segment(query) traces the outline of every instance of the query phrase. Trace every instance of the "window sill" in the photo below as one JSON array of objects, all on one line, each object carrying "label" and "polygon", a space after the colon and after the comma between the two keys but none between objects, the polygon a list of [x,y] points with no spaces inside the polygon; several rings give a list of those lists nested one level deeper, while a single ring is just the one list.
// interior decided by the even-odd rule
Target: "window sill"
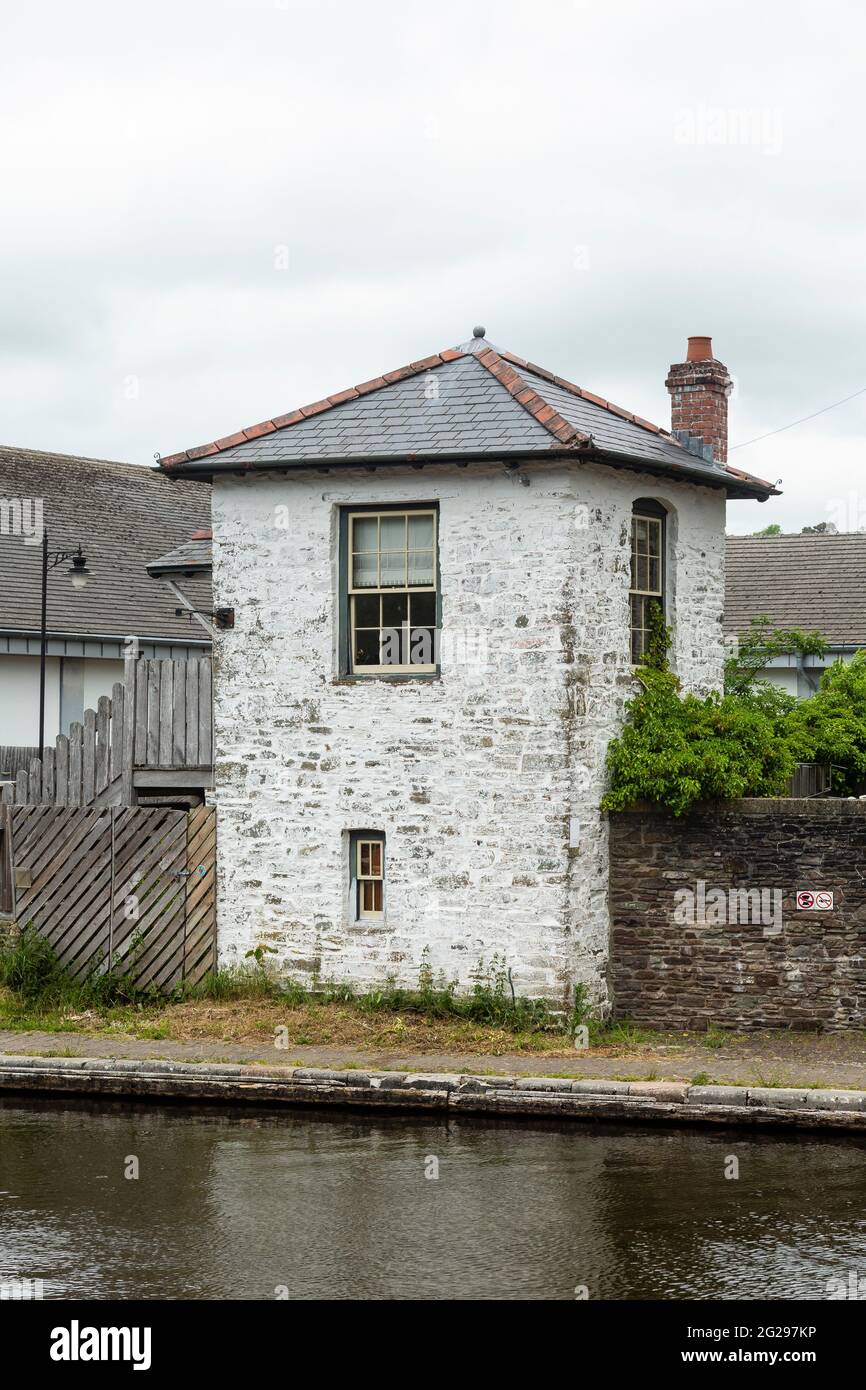
[{"label": "window sill", "polygon": [[332,678],[332,685],[356,685],[379,682],[394,684],[413,682],[425,683],[441,679],[441,672],[437,671],[412,673],[408,672],[386,672],[365,674],[355,673],[345,673]]}]

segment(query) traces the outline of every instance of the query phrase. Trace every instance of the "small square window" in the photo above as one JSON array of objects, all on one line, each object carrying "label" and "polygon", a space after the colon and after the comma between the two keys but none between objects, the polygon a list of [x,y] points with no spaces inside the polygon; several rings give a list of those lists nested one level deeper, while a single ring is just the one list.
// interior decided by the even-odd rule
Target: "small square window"
[{"label": "small square window", "polygon": [[351,862],[353,906],[356,920],[381,920],[384,916],[385,849],[384,836],[373,832],[357,832],[351,836]]}]

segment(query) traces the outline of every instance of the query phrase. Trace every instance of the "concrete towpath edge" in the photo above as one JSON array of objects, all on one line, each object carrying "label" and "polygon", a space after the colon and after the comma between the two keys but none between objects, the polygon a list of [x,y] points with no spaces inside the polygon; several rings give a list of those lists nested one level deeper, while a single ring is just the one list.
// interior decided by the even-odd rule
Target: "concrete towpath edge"
[{"label": "concrete towpath edge", "polygon": [[0,1056],[0,1096],[18,1094],[229,1104],[350,1107],[355,1109],[485,1115],[508,1119],[527,1118],[660,1124],[763,1127],[846,1132],[866,1132],[866,1091],[695,1085],[685,1083],[451,1074],[275,1067],[112,1058],[20,1056]]}]

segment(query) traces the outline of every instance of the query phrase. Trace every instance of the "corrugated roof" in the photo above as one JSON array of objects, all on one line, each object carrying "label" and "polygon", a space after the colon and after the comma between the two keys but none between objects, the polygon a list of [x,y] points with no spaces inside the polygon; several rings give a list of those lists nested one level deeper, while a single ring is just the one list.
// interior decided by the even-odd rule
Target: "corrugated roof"
[{"label": "corrugated roof", "polygon": [[[42,499],[50,550],[70,550],[82,544],[93,578],[85,590],[73,591],[62,564],[48,575],[48,631],[58,635],[97,637],[136,635],[196,642],[205,638],[201,628],[173,615],[176,604],[164,586],[149,577],[145,566],[169,547],[188,540],[194,531],[210,525],[210,487],[181,479],[173,480],[157,470],[136,465],[0,446],[0,499]],[[41,544],[26,544],[21,536],[0,533],[0,632],[38,631],[40,624]],[[198,608],[211,608],[210,582],[208,577],[191,581],[185,590]]]},{"label": "corrugated roof", "polygon": [[513,354],[496,350],[487,340],[476,338],[459,348],[449,349],[290,413],[259,423],[233,435],[168,456],[160,462],[168,472],[209,476],[220,470],[347,464],[357,461],[441,461],[449,458],[565,453],[610,461],[726,488],[732,496],[766,496],[775,492],[771,484],[696,456],[657,426]]},{"label": "corrugated roof", "polygon": [[777,627],[819,630],[832,645],[866,646],[866,534],[796,534],[767,537],[728,537],[726,543],[726,578],[724,623],[726,634],[737,635],[747,631],[752,617],[767,615]]}]

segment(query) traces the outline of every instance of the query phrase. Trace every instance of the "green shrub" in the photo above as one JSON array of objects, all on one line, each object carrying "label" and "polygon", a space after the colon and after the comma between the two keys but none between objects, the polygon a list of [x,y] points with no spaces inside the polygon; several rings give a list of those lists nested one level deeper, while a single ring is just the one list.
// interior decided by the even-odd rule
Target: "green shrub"
[{"label": "green shrub", "polygon": [[59,994],[68,983],[67,978],[49,942],[29,925],[13,940],[5,943],[0,950],[0,984],[17,994],[22,1001],[29,1004],[49,996]]},{"label": "green shrub", "polygon": [[627,706],[627,722],[619,738],[612,740],[607,756],[608,789],[602,801],[603,810],[620,811],[642,801],[665,805],[679,816],[698,800],[735,799],[746,796],[773,797],[783,796],[797,763],[806,760],[834,765],[833,791],[852,795],[866,780],[866,652],[859,652],[850,664],[837,663],[824,672],[818,692],[801,702],[756,677],[759,670],[780,651],[825,654],[827,645],[817,633],[771,629],[766,619],[757,619],[735,656],[726,663],[725,692],[702,697],[683,692],[667,661],[668,633],[657,616],[646,660],[636,673],[642,690]]}]

